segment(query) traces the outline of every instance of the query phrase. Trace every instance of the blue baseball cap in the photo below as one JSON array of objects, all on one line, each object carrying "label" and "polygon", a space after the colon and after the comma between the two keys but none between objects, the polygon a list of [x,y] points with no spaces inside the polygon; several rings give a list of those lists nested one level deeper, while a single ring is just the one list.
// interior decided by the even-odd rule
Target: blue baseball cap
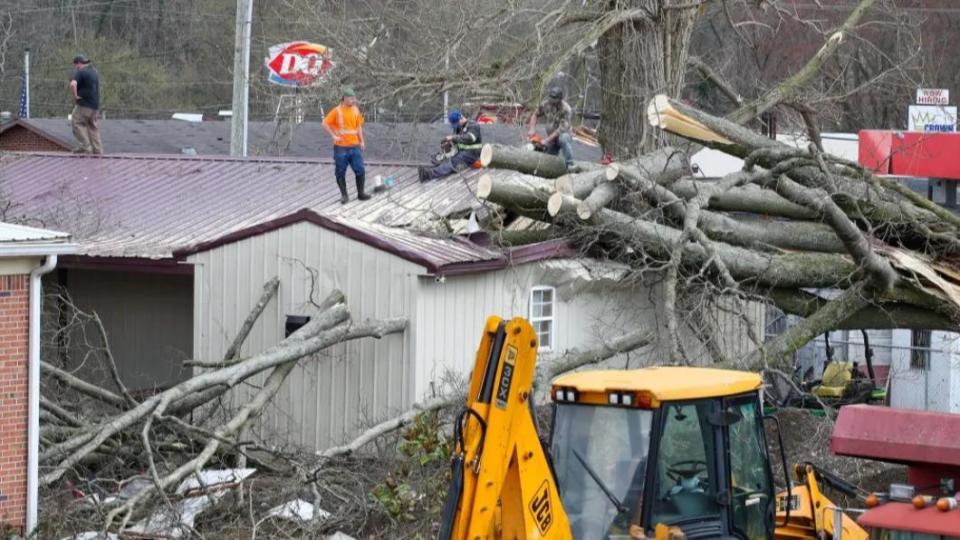
[{"label": "blue baseball cap", "polygon": [[459,123],[462,118],[462,113],[458,110],[454,110],[449,113],[448,118],[449,123],[454,125]]}]

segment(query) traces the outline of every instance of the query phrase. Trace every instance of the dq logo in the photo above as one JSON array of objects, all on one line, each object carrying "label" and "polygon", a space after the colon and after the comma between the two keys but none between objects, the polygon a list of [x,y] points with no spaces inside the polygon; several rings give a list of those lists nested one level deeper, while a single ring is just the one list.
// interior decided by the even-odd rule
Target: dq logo
[{"label": "dq logo", "polygon": [[300,87],[309,86],[318,82],[335,66],[330,59],[330,50],[325,46],[304,41],[296,41],[270,47],[269,56],[265,59],[265,63],[270,72],[268,79],[271,83],[287,86],[295,86]]},{"label": "dq logo", "polygon": [[544,481],[529,504],[529,508],[533,516],[541,535],[545,535],[552,523],[552,510],[549,487],[547,481]]}]

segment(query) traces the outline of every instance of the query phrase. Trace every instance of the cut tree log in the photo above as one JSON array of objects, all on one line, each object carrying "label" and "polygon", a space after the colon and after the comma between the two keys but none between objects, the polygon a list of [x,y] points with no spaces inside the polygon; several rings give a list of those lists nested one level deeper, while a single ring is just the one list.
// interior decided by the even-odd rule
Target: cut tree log
[{"label": "cut tree log", "polygon": [[607,174],[605,169],[596,169],[582,173],[569,174],[559,177],[555,180],[555,190],[560,193],[574,196],[575,198],[582,199],[588,196],[591,191],[601,182],[607,179]]},{"label": "cut tree log", "polygon": [[[816,212],[812,210],[786,200],[775,193],[755,185],[746,185],[711,194],[704,208],[720,211],[743,212],[800,220],[812,220],[817,218]],[[705,181],[689,179],[682,179],[668,186],[669,190],[683,199],[689,200],[708,188],[711,184]]]},{"label": "cut tree log", "polygon": [[[735,279],[766,287],[789,287],[788,282],[798,287],[817,287],[846,286],[859,275],[859,270],[847,256],[836,254],[803,252],[799,253],[767,253],[716,242],[717,254]],[[608,209],[603,209],[591,217],[590,225],[649,255],[668,259],[680,239],[681,231],[655,222],[643,220]],[[703,267],[711,258],[704,247],[695,243],[684,243],[681,248],[682,264],[696,268]],[[551,198],[551,208],[558,207],[557,218],[568,217],[576,219],[576,209],[579,202],[568,195],[554,194]]]},{"label": "cut tree log", "polygon": [[[759,219],[735,218],[715,212],[703,210],[699,212],[698,224],[709,238],[728,244],[769,251],[773,248],[792,250],[833,253],[846,253],[845,247],[830,227],[819,223],[801,222],[765,222]],[[547,213],[552,218],[562,214],[575,214],[586,223],[591,223],[593,212],[583,212],[584,204],[563,193],[556,192],[547,200]],[[663,207],[673,219],[682,222],[685,210],[678,203],[679,199],[665,188],[647,181],[648,190],[644,192],[648,199]],[[509,205],[509,195],[504,195],[497,198]],[[487,188],[495,193],[499,188],[492,184]],[[535,212],[528,212],[527,216],[540,215]]]},{"label": "cut tree log", "polygon": [[615,182],[609,181],[598,184],[587,198],[580,202],[577,207],[577,214],[581,219],[586,220],[590,218],[594,213],[603,208],[620,197],[622,193],[620,185]]},{"label": "cut tree log", "polygon": [[[511,146],[494,144],[485,144],[481,150],[480,161],[482,166],[486,168],[507,169],[538,176],[545,178],[557,178],[568,173],[565,161],[562,157]],[[575,164],[581,171],[597,169],[599,165],[579,161]]]},{"label": "cut tree log", "polygon": [[476,194],[479,199],[486,200],[517,211],[522,215],[541,221],[550,221],[550,216],[546,213],[545,206],[547,201],[554,190],[553,182],[534,176],[519,174],[513,174],[506,177],[495,177],[490,174],[482,174],[478,180]]}]

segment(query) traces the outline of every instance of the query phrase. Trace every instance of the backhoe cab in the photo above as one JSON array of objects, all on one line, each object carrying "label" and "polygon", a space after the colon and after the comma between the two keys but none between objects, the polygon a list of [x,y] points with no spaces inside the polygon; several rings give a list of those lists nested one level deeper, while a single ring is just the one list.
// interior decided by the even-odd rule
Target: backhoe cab
[{"label": "backhoe cab", "polygon": [[693,368],[660,367],[625,371],[599,371],[569,374],[556,380],[551,394],[556,404],[550,451],[564,508],[574,538],[630,538],[630,534],[654,537],[658,525],[678,528],[689,538],[774,538],[774,493],[759,400],[760,377],[750,373]]}]

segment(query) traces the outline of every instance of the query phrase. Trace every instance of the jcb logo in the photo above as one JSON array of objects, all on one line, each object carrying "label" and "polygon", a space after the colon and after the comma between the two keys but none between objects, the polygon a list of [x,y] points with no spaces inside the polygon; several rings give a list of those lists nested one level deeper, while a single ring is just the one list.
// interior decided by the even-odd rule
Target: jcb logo
[{"label": "jcb logo", "polygon": [[544,481],[531,500],[529,504],[529,508],[539,530],[541,535],[545,535],[552,524],[552,510],[549,487],[547,481]]}]

